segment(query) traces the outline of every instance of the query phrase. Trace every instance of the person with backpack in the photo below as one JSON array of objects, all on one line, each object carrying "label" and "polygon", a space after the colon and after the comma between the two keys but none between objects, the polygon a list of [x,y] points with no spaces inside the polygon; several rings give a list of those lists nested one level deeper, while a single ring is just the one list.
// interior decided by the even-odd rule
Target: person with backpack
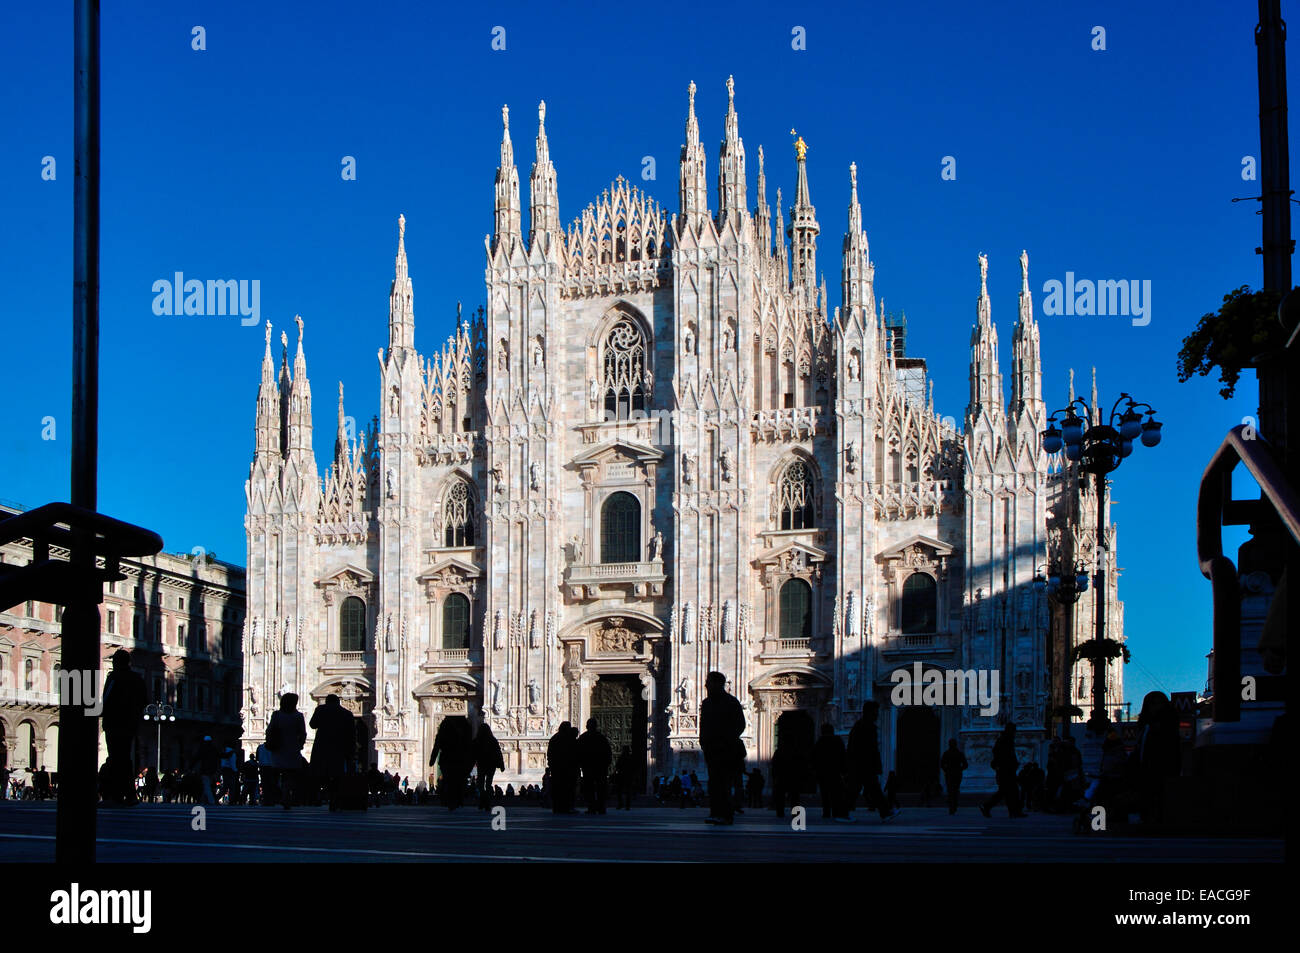
[{"label": "person with backpack", "polygon": [[305,762],[301,752],[306,743],[306,724],[303,714],[297,710],[298,696],[294,693],[286,693],[281,698],[280,708],[273,714],[267,729],[266,747],[270,756],[271,763],[278,773],[281,799],[285,810],[289,810],[297,793],[298,779]]}]

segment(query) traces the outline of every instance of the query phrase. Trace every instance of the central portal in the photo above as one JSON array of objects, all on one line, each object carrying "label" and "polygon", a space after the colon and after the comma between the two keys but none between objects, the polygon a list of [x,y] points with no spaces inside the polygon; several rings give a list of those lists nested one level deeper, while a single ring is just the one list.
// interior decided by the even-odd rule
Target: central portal
[{"label": "central portal", "polygon": [[633,790],[642,791],[644,786],[647,730],[647,705],[642,696],[642,685],[638,676],[631,674],[600,675],[593,688],[591,702],[591,717],[596,720],[598,729],[608,740],[613,756],[611,771],[625,745],[631,746],[635,768],[635,776],[632,780]]}]

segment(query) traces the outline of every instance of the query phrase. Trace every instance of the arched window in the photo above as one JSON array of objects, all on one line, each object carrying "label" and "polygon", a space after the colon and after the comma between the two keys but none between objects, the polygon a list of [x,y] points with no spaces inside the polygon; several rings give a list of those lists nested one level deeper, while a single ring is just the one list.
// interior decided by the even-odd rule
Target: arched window
[{"label": "arched window", "polygon": [[905,580],[902,591],[901,620],[901,630],[902,634],[925,633],[934,633],[937,629],[937,587],[934,579],[926,573],[915,572]]},{"label": "arched window", "polygon": [[442,618],[442,649],[468,649],[470,645],[470,607],[468,597],[459,593],[452,593],[444,600]]},{"label": "arched window", "polygon": [[781,639],[810,639],[812,635],[812,607],[811,588],[807,582],[801,579],[790,579],[781,587],[779,601],[779,630]]},{"label": "arched window", "polygon": [[343,601],[340,611],[340,652],[363,652],[365,645],[365,603],[359,598],[351,595]]},{"label": "arched window", "polygon": [[472,507],[472,499],[468,483],[463,480],[458,480],[450,487],[444,507],[443,519],[444,539],[444,546],[474,546],[474,525]]},{"label": "arched window", "polygon": [[800,461],[794,461],[784,471],[778,483],[778,506],[780,530],[796,530],[812,528],[814,522],[813,505],[814,494],[811,475],[806,465]]},{"label": "arched window", "polygon": [[640,504],[634,496],[625,492],[619,492],[610,496],[603,506],[601,520],[601,563],[624,563],[641,561],[641,521]]},{"label": "arched window", "polygon": [[605,339],[603,350],[602,382],[604,394],[604,404],[607,420],[627,420],[645,413],[646,407],[646,368],[645,345],[641,332],[630,318],[621,318],[611,329]]}]

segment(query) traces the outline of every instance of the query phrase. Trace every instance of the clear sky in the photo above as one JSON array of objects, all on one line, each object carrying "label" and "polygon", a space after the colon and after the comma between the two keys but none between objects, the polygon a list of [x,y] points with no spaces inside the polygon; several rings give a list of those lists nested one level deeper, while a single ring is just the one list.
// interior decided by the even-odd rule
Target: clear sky
[{"label": "clear sky", "polygon": [[[102,24],[103,100],[101,511],[160,531],[170,552],[201,547],[237,564],[246,561],[242,523],[263,332],[234,318],[155,316],[152,284],[179,271],[192,278],[259,279],[261,316],[282,329],[301,313],[315,402],[317,459],[327,464],[333,443],[337,380],[346,384],[348,413],[364,422],[379,409],[376,349],[384,345],[398,213],[405,213],[419,346],[428,354],[451,332],[457,301],[480,305],[503,103],[509,103],[526,210],[537,100],[543,99],[565,224],[620,173],[675,210],[688,81],[698,83],[697,107],[713,182],[729,74],[733,74],[754,204],[757,146],[766,147],[769,203],[794,191],[793,126],[807,140],[810,188],[822,228],[819,263],[836,304],[850,162],[856,161],[878,296],[909,315],[909,352],[928,359],[939,412],[960,419],[967,400],[969,344],[983,251],[1007,374],[1022,247],[1029,253],[1050,409],[1063,404],[1071,366],[1086,390],[1093,365],[1107,406],[1123,389],[1156,406],[1167,425],[1159,449],[1139,448],[1114,476],[1114,496],[1131,663],[1126,694],[1203,688],[1210,637],[1210,589],[1195,565],[1194,504],[1200,473],[1227,430],[1255,412],[1257,388],[1248,372],[1236,400],[1222,401],[1213,378],[1178,384],[1174,359],[1183,335],[1233,287],[1260,282],[1258,204],[1229,199],[1258,194],[1258,183],[1242,181],[1242,157],[1259,155],[1253,3],[848,3],[841,8],[793,4],[526,4],[166,2],[106,4]],[[0,314],[9,364],[0,427],[0,496],[30,505],[68,497],[72,198],[72,4],[3,4],[0,36]],[[1152,321],[1042,314],[1044,281],[1076,278],[1150,280]],[[655,158],[657,180],[642,182],[643,156]],[[356,158],[356,181],[341,178],[343,156]],[[956,159],[956,180],[941,179],[943,156]],[[204,27],[206,50],[192,50],[193,27]],[[805,28],[806,50],[791,48],[794,28]],[[492,49],[495,26],[505,27],[505,50]],[[42,178],[43,157],[54,156],[55,179]],[[1105,51],[1093,49],[1095,26],[1105,27]]]}]

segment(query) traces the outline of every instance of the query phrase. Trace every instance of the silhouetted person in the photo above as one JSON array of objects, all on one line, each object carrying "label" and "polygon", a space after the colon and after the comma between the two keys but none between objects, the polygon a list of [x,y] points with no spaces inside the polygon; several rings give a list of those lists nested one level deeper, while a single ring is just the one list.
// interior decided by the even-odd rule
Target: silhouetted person
[{"label": "silhouetted person", "polygon": [[214,789],[214,778],[219,777],[221,769],[221,757],[220,752],[210,736],[204,736],[198,750],[198,771],[200,786],[199,793],[204,805],[215,804]]},{"label": "silhouetted person", "polygon": [[1045,775],[1043,771],[1036,762],[1031,760],[1019,771],[1018,782],[1020,790],[1022,809],[1026,811],[1039,808]]},{"label": "silhouetted person", "polygon": [[637,768],[630,745],[624,745],[615,765],[614,781],[617,800],[617,809],[630,810],[633,796]]},{"label": "silhouetted person", "polygon": [[963,773],[968,767],[968,762],[964,754],[959,750],[956,739],[950,739],[947,749],[940,759],[940,767],[944,776],[944,782],[947,793],[948,811],[950,815],[955,814],[958,806],[958,801]]},{"label": "silhouetted person", "polygon": [[569,722],[564,721],[548,743],[547,759],[551,777],[551,789],[550,793],[553,813],[561,814],[574,813],[573,801],[575,792],[578,769],[577,744],[574,730]]},{"label": "silhouetted person", "polygon": [[612,750],[607,739],[598,729],[598,723],[594,717],[586,722],[586,731],[577,739],[577,757],[581,768],[583,796],[588,814],[605,814],[608,791],[608,778],[612,757]]},{"label": "silhouetted person", "polygon": [[791,808],[798,806],[801,793],[811,785],[814,773],[813,754],[815,743],[815,729],[813,721],[806,711],[798,710],[787,710],[779,716],[776,723],[777,744],[773,754],[771,767],[773,791],[773,808],[778,817],[783,817],[787,802]]},{"label": "silhouetted person", "polygon": [[844,809],[843,779],[846,763],[846,751],[844,742],[836,735],[832,724],[822,724],[821,735],[815,746],[813,754],[816,777],[821,797],[823,818],[846,818],[848,812]]},{"label": "silhouetted person", "polygon": [[317,780],[325,786],[326,797],[331,798],[340,777],[354,768],[356,737],[353,713],[342,706],[338,695],[330,694],[314,711],[309,724],[315,731],[310,763],[311,769]]},{"label": "silhouetted person", "polygon": [[1151,691],[1145,696],[1138,721],[1138,737],[1135,752],[1139,808],[1143,824],[1156,824],[1163,820],[1164,789],[1167,778],[1179,776],[1181,768],[1181,740],[1179,735],[1177,713],[1169,699],[1161,691]]},{"label": "silhouetted person", "polygon": [[722,672],[712,671],[706,677],[706,696],[700,706],[700,745],[706,761],[709,777],[710,814],[705,822],[728,825],[734,823],[735,807],[731,792],[743,753],[741,737],[745,729],[745,716],[740,702],[726,690],[726,677]]},{"label": "silhouetted person", "polygon": [[470,727],[467,717],[462,715],[450,715],[443,718],[436,735],[429,763],[431,767],[438,763],[442,774],[437,786],[442,803],[451,811],[463,805],[469,773],[474,765],[474,754]]},{"label": "silhouetted person", "polygon": [[991,808],[1000,802],[1006,801],[1010,817],[1025,817],[1020,804],[1017,773],[1018,763],[1014,739],[1016,727],[1014,723],[1008,723],[993,745],[991,766],[994,770],[998,790],[980,806],[981,813],[987,818],[991,816]]},{"label": "silhouetted person", "polygon": [[493,796],[493,779],[497,770],[504,770],[504,760],[502,750],[489,724],[485,721],[479,727],[478,733],[474,739],[475,765],[477,769],[479,793],[479,810],[491,809]]},{"label": "silhouetted person", "polygon": [[279,796],[285,810],[289,810],[297,792],[299,775],[305,763],[301,752],[306,742],[306,724],[303,714],[297,710],[298,696],[294,693],[286,693],[281,697],[280,708],[272,716],[267,728],[266,748],[269,754],[270,764],[274,767],[279,786]]},{"label": "silhouetted person", "polygon": [[863,705],[861,716],[850,731],[847,752],[850,798],[850,810],[860,791],[866,795],[869,807],[876,809],[882,821],[890,819],[901,812],[890,809],[880,785],[879,778],[883,770],[879,747],[877,723],[878,703],[869,699]]},{"label": "silhouetted person", "polygon": [[756,767],[747,775],[746,790],[749,808],[762,808],[762,793],[764,786],[764,778],[761,771]]},{"label": "silhouetted person", "polygon": [[37,800],[44,800],[50,798],[52,795],[50,774],[43,764],[33,775],[33,787]]},{"label": "silhouetted person", "polygon": [[101,719],[106,740],[108,758],[113,764],[105,780],[105,801],[116,804],[133,804],[136,800],[133,783],[135,772],[133,757],[136,737],[146,703],[146,690],[143,678],[132,670],[130,652],[120,648],[112,656],[112,668],[106,679],[103,692]]}]

